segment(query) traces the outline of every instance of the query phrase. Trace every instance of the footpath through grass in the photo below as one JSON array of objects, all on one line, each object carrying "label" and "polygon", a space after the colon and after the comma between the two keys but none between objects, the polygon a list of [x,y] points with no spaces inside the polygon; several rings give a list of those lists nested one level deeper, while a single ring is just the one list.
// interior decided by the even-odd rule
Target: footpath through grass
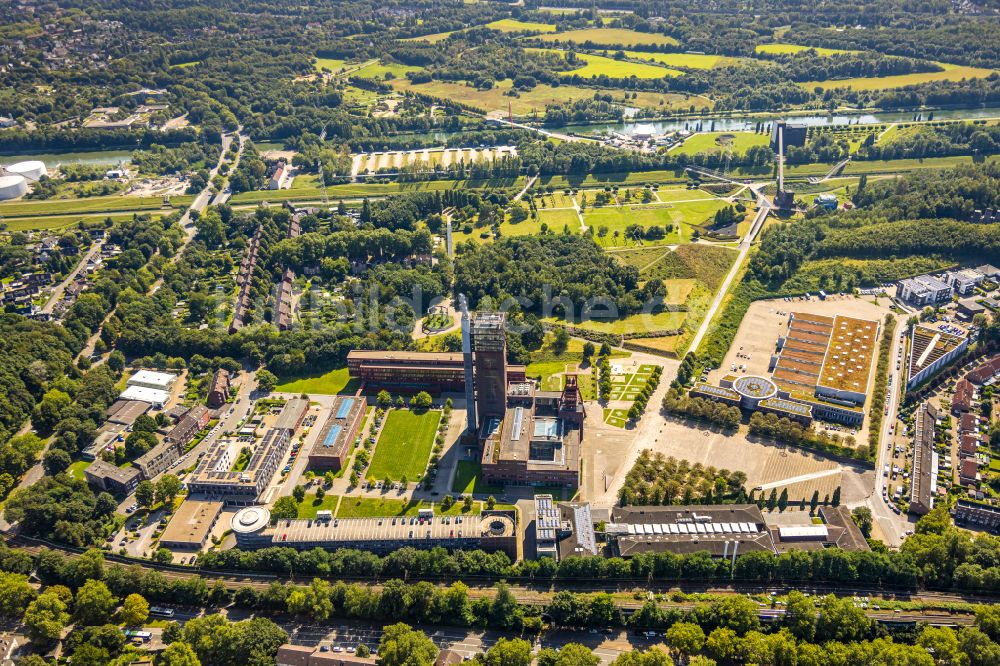
[{"label": "footpath through grass", "polygon": [[367,478],[377,480],[389,479],[393,481],[399,481],[405,476],[409,483],[422,479],[428,461],[441,415],[441,411],[433,410],[418,413],[411,410],[394,409],[388,413],[376,445],[371,465],[367,472]]}]

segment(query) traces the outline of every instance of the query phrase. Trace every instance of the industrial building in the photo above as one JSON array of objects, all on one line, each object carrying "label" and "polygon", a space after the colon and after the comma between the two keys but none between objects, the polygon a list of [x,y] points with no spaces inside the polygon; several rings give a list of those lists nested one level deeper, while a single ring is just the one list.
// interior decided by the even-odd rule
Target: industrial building
[{"label": "industrial building", "polygon": [[206,545],[223,509],[223,503],[219,501],[201,501],[188,499],[183,502],[171,519],[160,538],[160,545],[165,548],[176,549],[187,549],[200,550]]},{"label": "industrial building", "polygon": [[329,416],[308,454],[308,468],[337,471],[341,469],[347,461],[351,445],[355,442],[363,422],[367,405],[364,397],[355,397],[339,396],[334,403]]},{"label": "industrial building", "polygon": [[0,200],[6,200],[15,199],[28,193],[29,190],[27,181],[22,175],[4,175],[0,177]]},{"label": "industrial building", "polygon": [[[424,391],[436,394],[448,392],[463,392],[465,387],[464,358],[460,353],[379,351],[353,350],[348,353],[347,364],[350,377],[362,381],[367,389],[374,390],[384,389],[398,393],[413,393]],[[525,381],[525,365],[508,365],[507,372],[512,381]]]},{"label": "industrial building", "polygon": [[118,398],[108,409],[106,413],[106,419],[108,422],[128,427],[132,425],[139,416],[148,412],[151,406],[148,402],[140,401],[132,401]]},{"label": "industrial building", "polygon": [[932,306],[948,301],[952,296],[952,288],[950,284],[931,275],[923,275],[904,279],[897,283],[896,296],[905,302],[917,307]]},{"label": "industrial building", "polygon": [[908,370],[907,389],[912,390],[966,351],[969,343],[968,336],[951,334],[937,329],[922,325],[917,325],[912,328]]},{"label": "industrial building", "polygon": [[567,502],[555,503],[552,496],[548,494],[541,494],[534,497],[536,517],[534,531],[536,547],[536,558],[547,557],[559,560],[569,557],[595,556],[601,554],[602,550],[598,545],[594,526],[595,522],[588,502]]},{"label": "industrial building", "polygon": [[328,515],[306,520],[278,520],[272,527],[269,511],[262,507],[248,507],[237,512],[232,518],[232,530],[239,548],[250,549],[281,546],[305,550],[316,548],[332,549],[343,548],[358,548],[377,553],[389,553],[404,547],[427,549],[442,547],[451,550],[466,550],[503,551],[513,559],[517,558],[516,512],[512,510],[494,510],[465,516],[434,516],[431,509],[421,510],[419,516],[396,516],[338,519]]},{"label": "industrial building", "polygon": [[943,275],[943,281],[949,284],[957,295],[962,296],[967,296],[972,293],[978,285],[982,283],[985,278],[984,274],[975,269],[961,269],[947,272]]},{"label": "industrial building", "polygon": [[3,167],[3,171],[12,176],[20,176],[29,181],[37,181],[44,176],[49,175],[46,166],[42,161],[36,160],[27,160]]},{"label": "industrial building", "polygon": [[121,468],[97,458],[83,472],[88,483],[101,489],[116,494],[127,494],[132,492],[143,479],[141,471],[133,467],[127,467]]},{"label": "industrial building", "polygon": [[801,147],[805,146],[808,135],[808,126],[799,124],[790,124],[783,120],[777,120],[772,125],[770,146],[777,153],[779,149],[779,131],[782,135],[782,140],[784,147],[792,146]]}]

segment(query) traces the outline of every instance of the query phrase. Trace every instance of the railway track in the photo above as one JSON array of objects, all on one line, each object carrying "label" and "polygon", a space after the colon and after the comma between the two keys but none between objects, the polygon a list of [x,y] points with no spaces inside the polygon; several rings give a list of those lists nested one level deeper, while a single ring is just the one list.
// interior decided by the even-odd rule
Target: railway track
[{"label": "railway track", "polygon": [[[958,626],[974,624],[975,616],[970,612],[954,612],[942,607],[953,604],[1000,602],[999,597],[932,591],[913,591],[826,585],[805,581],[778,584],[734,582],[729,584],[714,582],[701,585],[685,584],[683,590],[676,583],[635,579],[610,581],[603,579],[562,579],[551,581],[522,581],[514,579],[507,582],[510,590],[520,604],[539,607],[548,605],[557,591],[587,593],[632,594],[638,598],[616,600],[616,606],[627,615],[641,608],[649,594],[669,595],[678,592],[712,595],[740,594],[781,596],[795,589],[816,596],[831,594],[841,596],[872,597],[881,600],[941,605],[941,609],[897,611],[868,608],[866,612],[870,618],[884,624],[906,624],[927,623],[940,626]],[[156,570],[167,580],[184,580],[197,576],[212,584],[220,582],[231,592],[247,586],[259,591],[266,589],[274,583],[309,585],[315,578],[361,584],[376,592],[384,588],[381,580],[368,577],[305,575],[219,571],[140,561],[104,553],[109,562],[143,571]],[[485,576],[420,578],[443,586],[459,580],[468,586],[470,599],[494,596],[497,579]],[[78,557],[82,550],[27,537],[7,534],[7,545],[37,554],[44,549],[58,550],[70,557]],[[758,614],[763,622],[779,621],[785,612],[781,607],[762,606]],[[661,602],[662,607],[690,610],[699,605],[694,601]]]}]

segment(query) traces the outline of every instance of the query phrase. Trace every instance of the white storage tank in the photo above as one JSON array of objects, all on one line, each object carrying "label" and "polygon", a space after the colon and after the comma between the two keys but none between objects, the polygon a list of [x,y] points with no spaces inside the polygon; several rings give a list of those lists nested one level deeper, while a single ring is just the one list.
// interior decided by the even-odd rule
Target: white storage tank
[{"label": "white storage tank", "polygon": [[26,179],[20,175],[5,175],[0,177],[0,200],[4,200],[13,199],[22,196],[28,192],[28,187]]},{"label": "white storage tank", "polygon": [[30,160],[13,164],[5,167],[5,171],[13,175],[20,175],[29,180],[36,181],[48,174],[45,164],[41,161],[35,160]]}]

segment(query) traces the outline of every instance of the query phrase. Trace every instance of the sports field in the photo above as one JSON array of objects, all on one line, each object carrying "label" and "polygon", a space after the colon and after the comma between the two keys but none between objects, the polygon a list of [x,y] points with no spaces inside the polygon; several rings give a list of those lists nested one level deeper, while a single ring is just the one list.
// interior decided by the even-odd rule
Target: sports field
[{"label": "sports field", "polygon": [[866,77],[834,80],[805,82],[797,84],[808,90],[812,90],[817,87],[826,89],[835,88],[850,88],[861,91],[897,88],[906,86],[943,81],[958,81],[964,79],[985,78],[993,74],[994,70],[982,68],[941,63],[937,63],[944,69],[936,72],[924,72],[882,77]]},{"label": "sports field", "polygon": [[674,67],[682,67],[694,69],[711,69],[731,59],[716,55],[693,54],[679,53],[652,53],[636,51],[625,51],[625,55],[630,58],[642,60],[651,60],[664,65]]},{"label": "sports field", "polygon": [[554,24],[521,21],[514,19],[503,19],[487,23],[485,27],[504,32],[527,32],[546,33],[555,32],[556,28]]},{"label": "sports field", "polygon": [[557,33],[552,33],[542,36],[541,39],[552,42],[570,42],[578,44],[590,43],[605,46],[634,46],[638,45],[649,46],[678,45],[677,39],[662,34],[638,32],[633,30],[618,28],[588,28]]},{"label": "sports field", "polygon": [[690,154],[720,152],[730,149],[736,154],[744,153],[752,146],[767,146],[769,142],[769,135],[750,132],[704,132],[693,135],[673,152]]},{"label": "sports field", "polygon": [[857,51],[846,50],[818,47],[814,47],[784,43],[774,43],[772,44],[760,44],[756,46],[755,51],[759,53],[777,54],[781,55],[799,53],[813,48],[819,56],[828,56],[837,54],[857,52]]},{"label": "sports field", "polygon": [[395,409],[388,413],[377,442],[371,465],[367,472],[367,477],[376,480],[389,479],[397,482],[405,476],[409,482],[419,480],[424,474],[433,444],[436,431],[442,412],[434,410],[418,413],[408,410]]}]

